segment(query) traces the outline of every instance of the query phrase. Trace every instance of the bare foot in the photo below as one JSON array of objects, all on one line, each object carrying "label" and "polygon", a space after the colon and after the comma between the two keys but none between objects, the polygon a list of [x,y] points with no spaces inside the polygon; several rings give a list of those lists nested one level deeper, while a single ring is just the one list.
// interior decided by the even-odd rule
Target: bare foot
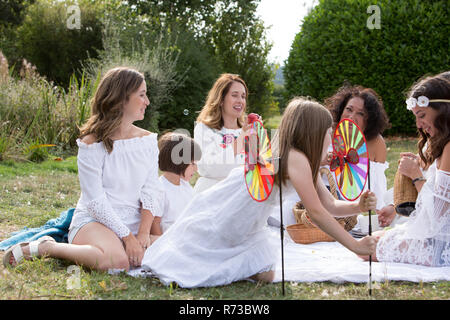
[{"label": "bare foot", "polygon": [[256,281],[260,281],[269,283],[273,282],[275,274],[276,273],[272,270],[268,271],[259,273],[254,275],[249,278]]}]

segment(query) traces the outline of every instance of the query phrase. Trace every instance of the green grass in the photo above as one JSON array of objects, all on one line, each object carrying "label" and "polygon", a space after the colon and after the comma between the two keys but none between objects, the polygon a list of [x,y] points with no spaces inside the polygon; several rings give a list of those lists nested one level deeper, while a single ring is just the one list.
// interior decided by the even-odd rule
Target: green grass
[{"label": "green grass", "polygon": [[417,139],[409,138],[411,139],[403,138],[404,139],[398,138],[392,138],[386,139],[387,153],[387,161],[389,164],[389,168],[385,172],[386,176],[388,180],[388,189],[393,187],[394,180],[395,174],[397,170],[398,165],[398,161],[400,158],[400,153],[405,152],[410,152],[417,153]]},{"label": "green grass", "polygon": [[[210,288],[188,289],[164,286],[155,278],[134,278],[124,274],[115,275],[79,268],[73,273],[69,273],[72,263],[61,260],[47,258],[33,261],[26,261],[14,269],[6,269],[0,265],[0,299],[86,299],[90,300],[101,299],[158,299],[188,300],[192,299],[249,300],[283,299],[290,300],[331,299],[336,300],[359,299],[450,299],[450,282],[418,283],[390,281],[376,284],[374,288],[372,298],[369,297],[367,285],[350,283],[339,284],[328,282],[302,283],[286,283],[286,296],[282,295],[280,283],[271,284],[253,283],[242,281],[226,286]],[[0,241],[8,238],[11,232],[23,228],[40,226],[49,219],[59,216],[60,212],[76,205],[80,193],[75,156],[61,161],[48,160],[39,164],[7,161],[0,162]],[[390,185],[392,185],[399,153],[406,150],[415,151],[415,140],[387,139],[390,167],[387,176]],[[68,285],[72,279],[79,279],[78,286],[72,288]],[[5,254],[1,251],[0,258]]]}]

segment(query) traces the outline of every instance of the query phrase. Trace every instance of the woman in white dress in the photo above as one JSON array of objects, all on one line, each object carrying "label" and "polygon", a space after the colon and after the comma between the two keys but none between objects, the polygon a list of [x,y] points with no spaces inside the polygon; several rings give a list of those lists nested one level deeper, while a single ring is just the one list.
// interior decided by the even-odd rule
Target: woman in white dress
[{"label": "woman in white dress", "polygon": [[[450,266],[450,81],[441,75],[426,77],[411,87],[407,104],[408,109],[412,111],[416,118],[416,125],[420,134],[418,150],[422,162],[428,167],[425,179],[417,165],[417,160],[407,154],[403,157],[398,170],[403,174],[411,178],[418,192],[418,197],[416,203],[416,210],[411,213],[408,221],[389,230],[373,234],[381,237],[378,242],[374,261],[384,261],[417,264],[429,266]],[[425,144],[427,148],[423,151]]]},{"label": "woman in white dress", "polygon": [[342,86],[332,97],[325,99],[325,104],[332,114],[335,126],[343,119],[347,118],[352,120],[358,125],[365,135],[370,161],[370,167],[371,183],[370,190],[376,194],[377,198],[377,210],[382,209],[385,205],[383,200],[387,187],[386,177],[384,172],[390,165],[386,162],[387,150],[386,145],[382,135],[383,131],[389,127],[389,120],[384,108],[382,100],[379,96],[373,89],[360,86]]},{"label": "woman in white dress", "polygon": [[[176,222],[146,251],[142,264],[143,268],[152,271],[165,285],[175,281],[179,286],[187,288],[224,285],[248,278],[271,282],[273,278],[279,243],[279,239],[273,238],[266,221],[272,210],[273,204],[278,202],[279,191],[276,184],[269,198],[263,202],[258,202],[252,199],[247,190],[244,178],[244,165],[232,170],[228,177],[202,193],[197,194]],[[285,169],[282,181],[276,181],[284,184],[283,190],[293,188],[300,196],[314,223],[346,247],[358,254],[362,252],[373,254],[376,243],[376,237],[366,237],[358,241],[348,234],[330,214],[345,216],[375,208],[376,198],[369,190],[361,196],[359,203],[353,203],[335,200],[318,177],[319,164],[331,141],[331,115],[323,106],[313,101],[298,98],[291,101],[285,110],[279,129],[279,139],[273,140],[273,152],[281,156],[281,166]]]},{"label": "woman in white dress", "polygon": [[81,192],[69,230],[69,243],[57,243],[51,238],[39,239],[35,242],[16,245],[7,252],[5,257],[10,265],[14,266],[24,258],[29,259],[30,255],[39,256],[45,255],[68,260],[84,266],[99,270],[118,269],[127,269],[140,265],[145,249],[151,244],[150,229],[153,219],[153,214],[158,214],[161,191],[158,178],[158,158],[157,135],[132,125],[134,121],[143,120],[149,101],[146,94],[146,83],[143,75],[132,69],[120,67],[109,70],[102,79],[93,99],[91,116],[81,130],[81,135],[77,142],[79,148],[77,160]]},{"label": "woman in white dress", "polygon": [[248,125],[246,121],[245,112],[247,103],[248,91],[247,87],[243,79],[237,75],[231,74],[222,74],[216,81],[209,92],[204,106],[197,119],[196,125],[194,129],[194,139],[200,145],[202,152],[202,158],[198,163],[198,171],[200,176],[196,182],[194,189],[194,193],[199,193],[211,187],[218,182],[226,178],[232,169],[244,163],[243,151],[243,145],[244,136],[243,131],[246,131]]}]

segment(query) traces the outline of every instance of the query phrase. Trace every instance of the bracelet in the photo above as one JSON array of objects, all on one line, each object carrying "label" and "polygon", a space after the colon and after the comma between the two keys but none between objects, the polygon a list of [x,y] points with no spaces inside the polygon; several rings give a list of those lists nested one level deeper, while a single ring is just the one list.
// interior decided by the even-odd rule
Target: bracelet
[{"label": "bracelet", "polygon": [[415,187],[415,183],[418,181],[426,181],[426,179],[422,176],[417,178],[416,178],[412,180],[412,183]]}]

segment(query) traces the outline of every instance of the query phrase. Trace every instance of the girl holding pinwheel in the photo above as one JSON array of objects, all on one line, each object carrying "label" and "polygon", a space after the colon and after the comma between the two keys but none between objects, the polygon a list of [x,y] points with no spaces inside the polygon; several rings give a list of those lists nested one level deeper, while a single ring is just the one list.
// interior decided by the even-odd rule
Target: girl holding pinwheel
[{"label": "girl holding pinwheel", "polygon": [[[425,78],[413,85],[409,93],[409,97],[406,101],[408,110],[412,111],[416,118],[416,125],[420,134],[420,138],[418,152],[421,159],[428,168],[425,178],[419,170],[411,170],[408,174],[417,190],[418,194],[415,209],[411,214],[408,221],[389,230],[377,232],[376,236],[381,236],[377,245],[374,261],[384,261],[417,264],[431,266],[450,266],[450,81],[443,73],[439,75]],[[403,167],[407,164],[400,163],[399,170],[407,174]]]},{"label": "girl holding pinwheel", "polygon": [[[355,122],[364,134],[370,159],[370,168],[371,186],[370,190],[374,192],[377,198],[377,210],[393,210],[393,206],[386,206],[384,200],[385,194],[387,190],[387,180],[384,172],[390,166],[386,160],[387,150],[386,145],[382,136],[383,131],[389,127],[389,120],[387,115],[381,98],[373,89],[360,86],[353,86],[346,84],[338,89],[335,94],[325,100],[325,105],[332,115],[334,128],[342,120],[347,118]],[[327,156],[323,159],[321,168],[331,171],[331,176],[335,177],[329,166],[332,159],[332,149],[330,145]],[[283,211],[283,221],[287,224],[296,224],[292,209]],[[292,208],[299,200],[296,194],[291,195],[287,195],[285,199]],[[269,219],[269,223],[276,226],[279,225],[279,215],[275,210]],[[328,186],[329,182],[327,176],[323,174],[322,178],[325,185]],[[356,220],[356,216],[349,222],[351,227],[355,226]],[[337,187],[337,192],[340,199],[344,200],[345,198]],[[335,179],[336,186],[338,185]]]},{"label": "girl holding pinwheel", "polygon": [[[143,268],[149,270],[167,285],[174,282],[183,287],[204,287],[224,285],[237,281],[249,278],[268,282],[273,281],[275,274],[274,270],[277,258],[280,239],[272,233],[267,223],[267,219],[279,201],[279,187],[282,183],[283,194],[295,192],[301,197],[313,223],[349,249],[358,254],[373,254],[376,246],[376,238],[371,236],[356,240],[330,215],[345,216],[375,208],[376,198],[372,192],[366,191],[360,198],[359,202],[349,202],[336,200],[324,185],[318,174],[320,164],[331,142],[332,117],[327,109],[318,103],[301,98],[291,100],[284,113],[278,131],[279,135],[272,142],[273,153],[281,158],[279,164],[282,168],[283,177],[275,176],[275,183],[264,201],[256,201],[248,188],[244,175],[248,165],[234,168],[227,177],[202,193],[197,194],[186,208],[180,218],[146,251],[142,264]],[[254,131],[250,130],[250,142]]]}]

